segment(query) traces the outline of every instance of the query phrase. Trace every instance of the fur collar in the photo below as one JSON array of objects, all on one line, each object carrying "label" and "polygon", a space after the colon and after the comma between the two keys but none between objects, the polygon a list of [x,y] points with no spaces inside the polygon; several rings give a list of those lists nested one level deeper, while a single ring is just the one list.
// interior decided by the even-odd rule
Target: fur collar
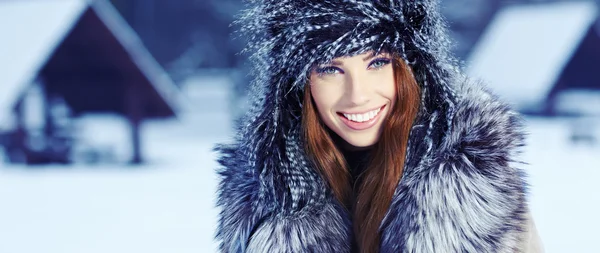
[{"label": "fur collar", "polygon": [[[525,209],[525,185],[522,171],[514,167],[512,158],[523,140],[519,116],[488,92],[464,79],[457,81],[457,102],[453,111],[438,111],[434,114],[421,115],[412,129],[404,174],[398,186],[390,208],[381,225],[381,252],[506,252],[515,252],[519,243]],[[218,200],[218,204],[222,209],[217,235],[223,252],[349,252],[352,233],[350,216],[327,190],[325,184],[311,167],[301,149],[299,137],[293,133],[282,139],[274,140],[275,145],[259,152],[264,155],[261,163],[251,163],[257,155],[247,144],[256,142],[241,137],[236,144],[217,148],[222,154],[219,160],[224,167],[220,171],[222,178]],[[446,118],[450,125],[433,124],[435,118]]]}]

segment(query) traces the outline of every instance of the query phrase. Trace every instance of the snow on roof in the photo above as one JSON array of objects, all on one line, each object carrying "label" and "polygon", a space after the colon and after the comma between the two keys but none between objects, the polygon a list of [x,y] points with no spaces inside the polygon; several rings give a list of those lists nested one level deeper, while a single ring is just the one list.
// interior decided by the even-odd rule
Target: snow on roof
[{"label": "snow on roof", "polygon": [[11,109],[19,95],[23,92],[28,83],[32,82],[37,73],[60,42],[72,27],[87,5],[86,1],[75,0],[18,1],[0,1],[0,34],[3,38],[0,43],[0,122],[4,122],[10,114]]},{"label": "snow on roof", "polygon": [[584,37],[591,24],[596,20],[598,13],[594,2],[568,2],[508,7],[501,10],[489,25],[472,52],[467,62],[467,71],[471,76],[484,80],[499,95],[519,108],[537,106],[541,104],[579,44]]}]

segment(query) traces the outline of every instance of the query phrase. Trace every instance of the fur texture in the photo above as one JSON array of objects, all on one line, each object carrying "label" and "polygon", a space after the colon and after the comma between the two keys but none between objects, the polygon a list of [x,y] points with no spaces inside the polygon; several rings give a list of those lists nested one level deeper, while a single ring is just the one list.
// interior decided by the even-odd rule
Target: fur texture
[{"label": "fur texture", "polygon": [[521,236],[525,210],[525,185],[523,172],[513,166],[512,157],[522,143],[520,117],[477,84],[473,83],[459,73],[456,62],[449,56],[444,24],[437,11],[436,1],[382,0],[363,1],[355,0],[253,0],[239,21],[250,40],[247,50],[253,53],[255,79],[251,90],[252,106],[239,125],[234,143],[218,146],[221,179],[217,204],[221,209],[217,238],[222,252],[349,252],[352,233],[350,214],[338,203],[304,152],[300,133],[303,87],[307,82],[307,75],[314,64],[328,61],[336,57],[382,50],[400,55],[411,68],[422,91],[421,107],[410,134],[403,177],[397,188],[390,207],[381,225],[381,252],[516,252]]}]

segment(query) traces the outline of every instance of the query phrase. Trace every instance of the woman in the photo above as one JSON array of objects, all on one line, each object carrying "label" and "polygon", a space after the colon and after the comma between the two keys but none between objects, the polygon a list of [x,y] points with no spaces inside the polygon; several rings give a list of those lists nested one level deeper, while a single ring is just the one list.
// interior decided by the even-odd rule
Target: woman
[{"label": "woman", "polygon": [[255,80],[251,91],[252,107],[241,121],[234,144],[217,146],[221,163],[218,205],[221,209],[217,238],[222,252],[539,252],[541,248],[527,208],[524,172],[514,166],[513,156],[523,139],[519,116],[487,92],[460,74],[456,62],[448,52],[449,45],[435,1],[390,0],[386,1],[332,0],[251,1],[253,5],[241,18],[242,30],[251,38],[248,50],[253,51]]}]

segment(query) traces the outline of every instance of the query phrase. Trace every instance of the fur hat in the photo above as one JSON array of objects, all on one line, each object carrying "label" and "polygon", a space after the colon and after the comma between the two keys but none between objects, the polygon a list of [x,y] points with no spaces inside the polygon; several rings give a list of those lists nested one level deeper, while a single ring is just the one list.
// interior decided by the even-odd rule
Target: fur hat
[{"label": "fur hat", "polygon": [[[308,189],[304,181],[311,181],[318,176],[306,166],[264,164],[274,160],[268,157],[279,157],[286,162],[288,155],[303,155],[301,140],[299,136],[304,85],[308,83],[308,76],[313,66],[330,61],[336,57],[357,55],[369,51],[397,54],[410,66],[422,92],[421,107],[415,125],[428,125],[435,128],[448,126],[455,102],[454,89],[450,85],[458,72],[456,62],[449,52],[450,43],[446,34],[446,27],[438,11],[438,2],[434,0],[415,1],[411,0],[248,0],[249,8],[244,11],[236,23],[241,26],[240,33],[250,41],[243,52],[250,52],[254,78],[250,93],[251,103],[249,112],[240,121],[237,141],[248,153],[250,166],[258,164],[261,177],[277,177],[269,181],[285,180],[290,189],[294,207],[303,199],[315,199],[305,194],[317,194],[324,198],[321,185]],[[437,138],[427,131],[422,138],[430,148]],[[284,191],[273,194],[288,200]],[[260,150],[269,150],[273,153],[266,154]]]},{"label": "fur hat", "polygon": [[447,81],[450,71],[458,65],[449,52],[451,44],[446,34],[446,27],[438,11],[438,0],[413,1],[409,0],[250,0],[251,8],[245,11],[237,23],[242,25],[241,32],[250,40],[244,51],[252,53],[257,81],[263,83],[273,83],[286,94],[301,87],[308,82],[308,73],[315,64],[328,62],[337,57],[354,55],[370,51],[378,52],[383,51],[400,55],[412,69],[418,82],[424,89],[433,88],[448,92]]}]

